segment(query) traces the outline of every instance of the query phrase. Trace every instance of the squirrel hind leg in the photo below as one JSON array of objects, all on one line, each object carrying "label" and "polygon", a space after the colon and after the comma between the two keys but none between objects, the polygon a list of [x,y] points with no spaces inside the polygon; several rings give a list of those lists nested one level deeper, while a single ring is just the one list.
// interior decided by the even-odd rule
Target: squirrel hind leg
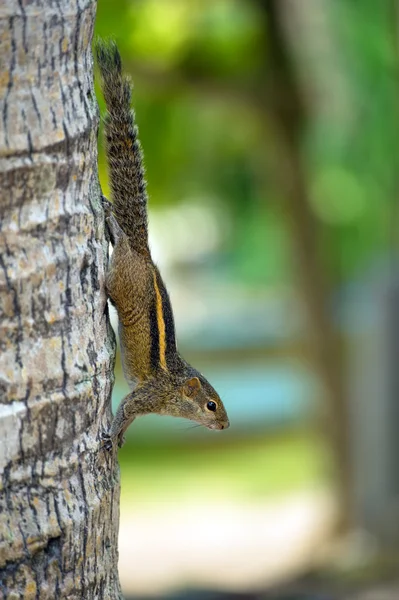
[{"label": "squirrel hind leg", "polygon": [[103,195],[101,199],[106,219],[107,227],[109,233],[110,241],[113,247],[118,243],[122,236],[126,236],[125,235],[118,223],[113,213],[113,204]]}]

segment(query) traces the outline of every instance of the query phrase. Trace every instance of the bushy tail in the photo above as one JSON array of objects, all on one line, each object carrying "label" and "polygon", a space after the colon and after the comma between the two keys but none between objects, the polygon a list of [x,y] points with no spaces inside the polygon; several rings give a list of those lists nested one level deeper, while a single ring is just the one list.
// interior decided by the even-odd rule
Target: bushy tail
[{"label": "bushy tail", "polygon": [[121,58],[115,42],[99,40],[96,43],[97,60],[101,76],[102,89],[107,109],[107,114],[105,118],[105,129],[106,147],[109,169],[110,185],[113,203],[113,212],[119,225],[128,238],[132,248],[142,255],[149,255],[147,209],[147,196],[141,147],[138,138],[138,129],[134,121],[134,113],[131,107],[131,84],[128,76],[122,74]]}]

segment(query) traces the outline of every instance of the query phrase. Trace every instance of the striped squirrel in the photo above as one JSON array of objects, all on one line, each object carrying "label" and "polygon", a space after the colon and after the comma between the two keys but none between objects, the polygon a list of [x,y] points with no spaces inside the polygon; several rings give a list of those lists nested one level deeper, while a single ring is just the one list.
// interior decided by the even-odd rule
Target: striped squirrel
[{"label": "striped squirrel", "polygon": [[100,72],[102,90],[107,109],[105,120],[105,134],[112,202],[104,201],[111,241],[114,247],[106,280],[107,293],[117,310],[119,321],[119,333],[124,374],[132,390],[121,402],[108,432],[104,434],[104,446],[110,450],[116,442],[121,447],[124,441],[124,432],[137,416],[153,413],[187,418],[212,429],[226,429],[229,425],[227,414],[220,397],[203,375],[185,361],[179,353],[176,345],[174,320],[169,296],[159,271],[151,257],[148,239],[147,196],[142,155],[134,113],[131,107],[131,85],[129,77],[122,73],[121,58],[115,42],[98,40],[96,47],[97,60]]}]

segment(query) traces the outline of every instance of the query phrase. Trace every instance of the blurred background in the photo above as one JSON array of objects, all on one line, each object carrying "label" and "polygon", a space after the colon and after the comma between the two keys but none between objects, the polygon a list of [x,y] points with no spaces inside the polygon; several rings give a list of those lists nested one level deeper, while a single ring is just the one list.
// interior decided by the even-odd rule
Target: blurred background
[{"label": "blurred background", "polygon": [[[135,86],[134,102],[146,164],[150,205],[151,248],[171,294],[180,348],[184,356],[208,377],[222,397],[232,422],[227,432],[212,432],[175,419],[147,417],[135,422],[120,453],[122,480],[120,539],[120,577],[126,598],[248,598],[377,600],[399,598],[399,435],[399,370],[398,199],[399,5],[392,0],[98,0],[96,35],[115,37]],[[114,409],[127,391],[118,359]],[[99,165],[102,188],[108,194],[105,155],[100,146]]]}]

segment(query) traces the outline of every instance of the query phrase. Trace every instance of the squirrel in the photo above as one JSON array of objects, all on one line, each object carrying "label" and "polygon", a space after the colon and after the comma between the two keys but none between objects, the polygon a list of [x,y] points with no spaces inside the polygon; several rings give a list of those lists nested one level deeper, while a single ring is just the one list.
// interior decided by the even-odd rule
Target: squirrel
[{"label": "squirrel", "polygon": [[132,390],[121,402],[108,432],[103,434],[104,445],[109,451],[116,443],[120,448],[124,442],[124,433],[136,417],[151,413],[187,418],[214,430],[229,428],[228,416],[220,397],[204,376],[184,360],[177,349],[174,319],[169,296],[159,271],[151,256],[148,238],[147,194],[142,154],[134,112],[131,108],[132,85],[128,76],[122,72],[121,58],[115,42],[98,40],[96,44],[97,61],[101,78],[101,86],[107,110],[104,122],[106,149],[112,202],[104,201],[113,252],[106,277],[106,291],[118,314],[120,342],[124,375]]}]

